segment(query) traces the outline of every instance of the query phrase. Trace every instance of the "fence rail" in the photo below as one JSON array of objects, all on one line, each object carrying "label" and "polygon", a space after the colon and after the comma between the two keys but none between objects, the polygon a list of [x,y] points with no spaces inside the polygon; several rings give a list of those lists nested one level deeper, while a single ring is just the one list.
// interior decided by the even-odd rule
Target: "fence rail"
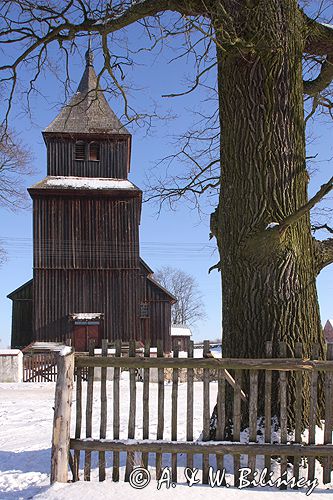
[{"label": "fence rail", "polygon": [[[233,458],[234,485],[239,484],[239,467],[245,464],[254,472],[260,461],[269,474],[273,467],[279,470],[280,477],[288,478],[291,464],[296,481],[301,476],[300,457],[307,460],[307,480],[314,481],[316,459],[320,458],[323,470],[323,483],[329,483],[331,479],[333,450],[332,440],[333,418],[333,345],[328,345],[327,360],[318,360],[318,346],[314,346],[311,359],[302,359],[302,344],[296,344],[293,358],[286,358],[287,346],[280,342],[280,358],[272,358],[272,342],[266,345],[267,359],[235,359],[211,357],[209,342],[204,341],[203,358],[193,358],[193,343],[189,341],[187,357],[180,357],[176,345],[171,359],[163,356],[162,345],[158,344],[157,355],[152,353],[148,343],[140,356],[135,350],[135,342],[130,343],[127,357],[121,357],[121,342],[117,341],[114,356],[108,356],[107,343],[103,342],[102,355],[95,356],[92,344],[88,355],[70,355],[77,378],[75,390],[75,435],[71,437],[69,422],[65,430],[69,461],[74,481],[83,476],[84,481],[93,479],[92,471],[97,463],[99,480],[111,479],[118,482],[122,477],[127,481],[135,465],[154,467],[159,479],[164,464],[170,464],[173,483],[178,480],[180,464],[191,467],[201,458],[202,482],[208,484],[208,470],[213,458],[218,469],[223,469],[228,454]],[[316,443],[316,431],[319,378],[323,380],[325,404],[324,442]],[[302,437],[303,384],[305,380],[309,383],[311,398],[308,415],[308,438],[306,443]],[[276,383],[279,389],[279,433],[273,434],[272,394]],[[227,394],[232,389],[232,427],[233,441],[225,441]],[[61,398],[71,405],[73,380],[64,381],[62,376]],[[210,441],[210,420],[212,409],[212,396],[217,409],[216,441]],[[295,391],[293,401],[288,400],[288,372],[295,372]],[[295,420],[292,436],[288,428],[287,407],[294,404]],[[52,479],[68,474],[68,462],[53,470]],[[248,418],[248,432],[242,432],[242,419],[246,411]],[[249,376],[248,395],[242,385],[245,373]],[[201,440],[198,440],[198,407],[201,414],[200,427]],[[264,415],[259,414],[259,402],[264,397]],[[170,382],[165,382],[165,374],[169,369],[173,373]],[[122,437],[125,417],[127,422],[127,440]],[[128,370],[128,380],[121,380],[121,370]],[[142,382],[137,381],[136,372],[143,369]],[[57,454],[57,438],[53,443],[52,454]],[[55,422],[59,415],[57,400],[55,406]],[[83,381],[82,372],[88,370],[87,381]],[[186,372],[185,382],[180,383],[182,371]],[[260,392],[260,381],[264,380],[264,392]],[[261,427],[258,432],[258,417],[261,417]],[[111,369],[112,381],[107,378]],[[178,455],[185,454],[186,462]],[[123,401],[129,402],[124,410]],[[97,372],[100,382],[95,381]],[[112,466],[112,475],[108,472]],[[200,371],[200,378],[195,376]]]}]

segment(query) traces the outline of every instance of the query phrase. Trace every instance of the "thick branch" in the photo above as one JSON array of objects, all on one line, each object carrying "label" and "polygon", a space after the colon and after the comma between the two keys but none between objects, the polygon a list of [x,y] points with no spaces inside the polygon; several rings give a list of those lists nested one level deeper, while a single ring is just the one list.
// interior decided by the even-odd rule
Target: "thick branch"
[{"label": "thick branch", "polygon": [[304,205],[297,210],[292,214],[285,218],[281,223],[276,226],[276,228],[280,234],[284,233],[287,228],[298,221],[302,216],[309,212],[309,210],[315,206],[325,196],[333,189],[333,175],[326,184],[323,184],[317,193]]},{"label": "thick branch", "polygon": [[308,18],[310,17],[305,16],[305,19],[307,32],[305,44],[305,52],[311,55],[326,55],[333,51],[333,26],[328,24],[320,23],[315,20]]},{"label": "thick branch", "polygon": [[303,89],[304,93],[311,96],[315,96],[321,92],[327,87],[329,86],[333,79],[333,49],[330,54],[328,54],[326,59],[323,63],[319,75],[314,80],[304,81],[303,84]]},{"label": "thick branch", "polygon": [[333,80],[333,25],[323,24],[318,22],[305,16],[307,30],[307,34],[305,46],[305,51],[312,55],[319,55],[326,56],[325,60],[322,64],[318,77],[310,81],[304,81],[304,93],[313,96],[324,90]]},{"label": "thick branch", "polygon": [[333,263],[333,238],[321,241],[314,239],[315,257],[315,261],[317,273],[318,275],[322,269],[329,265]]},{"label": "thick branch", "polygon": [[183,0],[146,0],[136,3],[134,3],[122,13],[117,14],[103,20],[99,20],[94,23],[94,27],[99,31],[101,26],[104,33],[109,33],[118,30],[144,18],[148,16],[153,16],[161,12],[168,11],[175,11],[185,15],[204,15],[203,8],[203,2],[194,0],[191,2],[187,2]]}]

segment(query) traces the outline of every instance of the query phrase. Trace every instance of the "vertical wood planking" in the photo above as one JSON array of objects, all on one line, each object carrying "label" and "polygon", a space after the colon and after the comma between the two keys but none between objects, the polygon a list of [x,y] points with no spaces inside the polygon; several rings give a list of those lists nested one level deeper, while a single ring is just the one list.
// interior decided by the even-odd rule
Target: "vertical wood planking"
[{"label": "vertical wood planking", "polygon": [[[265,370],[265,431],[265,443],[271,443],[271,405],[272,383],[272,371],[268,370]],[[266,358],[272,358],[272,353],[273,345],[272,341],[266,341]],[[266,454],[265,459],[265,467],[267,470],[267,478],[269,474],[271,469],[271,456]]]},{"label": "vertical wood planking", "polygon": [[[287,373],[281,370],[279,374],[280,398],[280,420],[281,444],[287,444]],[[284,454],[281,457],[281,477],[286,480],[287,474],[287,458]],[[287,357],[287,346],[285,342],[279,342],[279,355],[282,359]],[[287,489],[286,485],[281,484],[280,489]]]},{"label": "vertical wood planking", "polygon": [[[149,368],[144,368],[143,385],[143,439],[149,439],[149,384],[150,372]],[[146,340],[144,348],[144,357],[149,359],[150,355],[150,341]],[[142,454],[142,459],[143,467],[147,469],[148,467],[148,460],[149,454],[146,452]]]},{"label": "vertical wood planking", "polygon": [[[89,367],[88,370],[87,391],[86,406],[86,438],[90,438],[92,435],[92,420],[93,398],[94,370],[94,367]],[[90,481],[91,461],[91,451],[86,451],[85,453],[84,476],[84,480]],[[89,340],[89,356],[94,356],[94,340]]]},{"label": "vertical wood planking", "polygon": [[[171,419],[171,441],[177,441],[177,424],[178,402],[178,368],[173,368],[172,377],[172,396]],[[173,453],[171,457],[172,469],[172,482],[177,483],[177,453]],[[178,359],[179,355],[179,349],[178,342],[174,340],[173,351],[173,357]]]},{"label": "vertical wood planking", "polygon": [[[130,404],[129,408],[128,429],[128,439],[134,439],[135,435],[136,409],[136,381],[135,368],[130,368]],[[133,468],[134,464],[134,452],[127,452],[126,468],[125,475],[125,481],[128,482],[130,474]],[[129,345],[129,357],[135,357],[136,353],[136,344],[135,340],[130,340]]]},{"label": "vertical wood planking", "polygon": [[[303,388],[302,379],[302,372],[298,370],[295,374],[295,387],[296,391],[295,398],[295,443],[301,443],[302,425],[302,419],[303,403],[302,392]],[[294,460],[294,464],[293,471],[297,482],[299,478],[299,469],[301,457],[295,455]],[[303,348],[302,343],[296,341],[295,346],[295,352],[294,354],[295,358],[302,358],[303,354]]]},{"label": "vertical wood planking", "polygon": [[[77,368],[76,373],[76,413],[75,436],[76,439],[81,439],[82,411],[82,368]],[[74,481],[78,481],[79,479],[80,450],[75,450],[74,455]]]},{"label": "vertical wood planking", "polygon": [[[241,414],[241,392],[242,372],[239,370],[235,370],[235,385],[234,389],[233,410],[233,441],[240,442],[240,436]],[[239,482],[240,455],[234,455],[234,486],[238,488]]]},{"label": "vertical wood planking", "polygon": [[[310,400],[309,417],[309,427],[308,444],[315,444],[317,413],[318,386],[318,371],[314,370],[311,374]],[[309,456],[308,461],[308,480],[313,481],[315,477],[315,458]],[[311,358],[314,360],[318,359],[319,353],[319,344],[314,344],[312,348]]]},{"label": "vertical wood planking", "polygon": [[[119,439],[120,419],[120,413],[119,388],[120,372],[120,368],[116,367],[114,368],[113,385],[113,439]],[[119,452],[113,452],[113,465],[112,480],[117,482],[119,479]],[[121,340],[117,339],[115,342],[115,356],[120,358],[121,354]]]},{"label": "vertical wood planking", "polygon": [[[325,371],[325,417],[324,440],[324,444],[331,444],[332,442],[333,414],[332,408],[333,392],[333,373],[330,371]],[[331,482],[331,478],[332,464],[333,458],[331,457],[324,458],[323,477],[323,483],[326,484]],[[333,343],[327,343],[327,353],[326,360],[333,360]]]},{"label": "vertical wood planking", "polygon": [[[203,369],[203,441],[208,441],[209,439],[210,408],[210,389],[209,385],[210,379],[210,373],[209,369]],[[209,464],[209,455],[204,454],[202,458],[203,468],[203,473],[202,480],[203,484],[208,484]],[[204,340],[203,353],[203,357],[205,358],[209,356],[210,348],[210,344],[209,340]]]},{"label": "vertical wood planking", "polygon": [[[258,396],[258,370],[250,370],[250,388],[249,411],[249,442],[256,442],[257,436],[257,418]],[[251,479],[255,478],[254,477],[254,472],[256,468],[256,455],[248,455],[248,466],[251,470]]]},{"label": "vertical wood planking", "polygon": [[[107,371],[107,367],[101,367],[101,395],[100,393],[101,400],[101,407],[100,430],[100,439],[106,439],[107,415],[107,396],[106,389]],[[103,452],[99,452],[99,481],[104,481],[106,476],[105,475],[105,452],[101,451]],[[108,352],[108,343],[107,339],[102,339],[102,356],[107,358]]]},{"label": "vertical wood planking", "polygon": [[[216,440],[221,442],[224,438],[225,426],[226,421],[225,410],[225,383],[224,370],[218,370],[218,384],[217,407],[217,413],[216,436]],[[216,459],[217,469],[222,471],[224,466],[224,456],[221,454],[217,454]]]},{"label": "vertical wood planking", "polygon": [[[192,368],[188,368],[187,371],[187,413],[186,436],[186,441],[193,441],[193,377],[194,373]],[[193,358],[194,343],[188,338],[187,353],[187,358]],[[193,468],[193,454],[187,454],[187,467]]]},{"label": "vertical wood planking", "polygon": [[[164,369],[158,369],[158,412],[157,435],[157,440],[162,440],[164,432]],[[156,457],[156,479],[160,479],[162,468],[162,454],[157,452]],[[163,357],[163,342],[160,338],[157,341],[157,357]]]}]

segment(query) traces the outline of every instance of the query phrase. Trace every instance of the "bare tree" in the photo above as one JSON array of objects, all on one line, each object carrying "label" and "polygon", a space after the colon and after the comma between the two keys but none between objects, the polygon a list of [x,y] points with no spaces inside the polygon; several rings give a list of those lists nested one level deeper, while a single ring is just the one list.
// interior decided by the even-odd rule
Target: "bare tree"
[{"label": "bare tree", "polygon": [[[309,177],[306,166],[305,125],[325,110],[329,115],[332,109],[333,41],[332,13],[327,1],[320,2],[320,11],[314,14],[311,2],[292,0],[118,0],[114,2],[82,0],[59,1],[51,0],[4,0],[0,7],[0,50],[6,48],[6,62],[0,68],[0,75],[3,92],[7,92],[8,106],[4,111],[4,124],[8,124],[14,96],[23,85],[20,68],[31,69],[32,76],[25,89],[27,96],[35,91],[39,74],[49,67],[49,48],[54,41],[65,58],[67,84],[70,52],[75,52],[79,38],[90,33],[95,35],[104,59],[99,78],[108,75],[112,85],[109,89],[123,96],[125,116],[131,119],[123,77],[123,65],[132,64],[136,54],[125,48],[121,56],[110,54],[109,46],[118,35],[117,48],[121,45],[123,29],[135,23],[147,34],[147,48],[161,46],[171,37],[179,37],[181,50],[178,57],[192,57],[195,73],[194,84],[181,93],[195,90],[210,71],[217,71],[216,87],[218,99],[216,113],[206,115],[211,121],[212,137],[208,138],[206,155],[192,154],[191,146],[180,151],[194,166],[189,178],[180,174],[172,177],[176,183],[174,191],[165,190],[165,183],[161,183],[159,195],[168,199],[174,194],[176,198],[192,193],[195,197],[217,187],[219,200],[211,219],[211,234],[216,240],[220,256],[218,267],[221,272],[223,296],[223,352],[228,357],[264,357],[265,340],[273,340],[275,356],[281,339],[287,342],[291,352],[297,342],[303,342],[304,356],[309,357],[312,345],[318,343],[323,357],[324,347],[316,288],[316,276],[333,261],[333,238],[321,242],[312,236],[309,211],[333,189],[333,178],[327,174],[328,180],[310,201],[307,196]],[[309,387],[304,384],[304,407],[309,403]],[[289,398],[294,398],[294,386],[292,382],[289,387]],[[210,153],[209,141],[214,149],[218,143],[219,152]],[[278,407],[277,394],[273,396],[274,412]],[[193,134],[200,143],[201,134]],[[259,411],[264,411],[261,400]]]},{"label": "bare tree", "polygon": [[205,311],[204,306],[197,282],[193,276],[179,269],[167,266],[166,266],[154,272],[154,279],[160,283],[165,288],[173,294],[177,298],[177,303],[172,306],[171,317],[173,324],[180,324],[192,326],[205,317]]},{"label": "bare tree", "polygon": [[[0,206],[12,210],[27,207],[27,198],[24,183],[24,176],[31,174],[30,160],[31,162],[31,153],[16,136],[14,132],[11,133],[0,127]],[[0,240],[0,267],[7,259],[7,253]]]},{"label": "bare tree", "polygon": [[24,177],[32,173],[31,168],[31,153],[27,147],[17,137],[14,132],[10,132],[0,128],[0,206],[13,210],[26,207],[27,198],[24,183]]}]

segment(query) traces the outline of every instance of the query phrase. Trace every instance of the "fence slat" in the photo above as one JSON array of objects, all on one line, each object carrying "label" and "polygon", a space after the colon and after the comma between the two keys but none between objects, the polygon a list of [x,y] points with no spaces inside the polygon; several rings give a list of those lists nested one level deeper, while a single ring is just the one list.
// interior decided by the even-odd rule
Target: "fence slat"
[{"label": "fence slat", "polygon": [[[193,441],[193,377],[194,373],[193,372],[193,368],[188,368],[187,371],[187,413],[186,436],[186,441]],[[194,343],[188,338],[187,349],[187,358],[193,358]],[[193,468],[193,454],[187,454],[187,467]]]},{"label": "fence slat", "polygon": [[[119,386],[120,374],[120,370],[119,366],[114,368],[113,385],[113,439],[119,439],[120,419],[120,403],[119,399],[120,395]],[[119,452],[115,451],[113,454],[113,463],[112,480],[118,483],[119,479]],[[117,358],[121,357],[121,340],[117,339],[115,342],[115,357]]]},{"label": "fence slat", "polygon": [[[310,402],[309,415],[309,425],[308,444],[315,444],[317,414],[318,383],[318,371],[311,372]],[[311,457],[308,460],[308,480],[314,481],[315,476],[315,459]],[[319,353],[319,344],[314,344],[312,349],[311,359],[318,359]]]},{"label": "fence slat", "polygon": [[[134,439],[135,435],[136,408],[136,376],[134,368],[130,368],[130,404],[129,408],[128,429],[128,439]],[[129,482],[129,476],[134,466],[134,453],[128,451],[127,455],[125,475],[125,482]],[[136,353],[136,343],[134,339],[129,342],[129,357],[135,357]]]},{"label": "fence slat", "polygon": [[[77,368],[76,371],[76,417],[75,434],[75,438],[78,439],[81,437],[82,415],[82,368]],[[76,450],[74,454],[74,476],[73,480],[78,482],[79,478],[80,451]]]},{"label": "fence slat", "polygon": [[[287,376],[286,372],[279,372],[280,390],[280,420],[281,444],[287,444]],[[284,454],[281,457],[281,477],[286,479],[287,473],[287,458]],[[286,358],[287,354],[287,346],[285,342],[279,342],[279,354],[281,358]],[[280,487],[281,490],[287,489],[286,485],[282,484]]]},{"label": "fence slat", "polygon": [[[272,383],[272,371],[265,371],[265,410],[264,408],[265,414],[265,443],[271,443],[271,405]],[[266,357],[271,359],[272,355],[272,351],[273,345],[272,341],[266,341]],[[267,470],[267,478],[271,470],[271,458],[268,454],[265,458],[265,467]]]},{"label": "fence slat", "polygon": [[[235,370],[235,383],[233,405],[233,441],[239,442],[240,440],[241,411],[241,392],[242,374],[240,370]],[[240,455],[236,454],[233,461],[234,465],[234,486],[237,487],[239,486],[239,477],[240,459]]]},{"label": "fence slat", "polygon": [[[295,374],[295,388],[296,392],[295,397],[295,443],[301,443],[302,425],[303,399],[302,395],[303,387],[302,376],[302,372],[298,371]],[[299,478],[299,473],[300,463],[301,457],[294,457],[294,465],[293,470],[296,481],[297,482]],[[295,358],[302,358],[303,354],[303,348],[302,343],[296,341],[295,346]],[[297,487],[295,484],[295,490]]]},{"label": "fence slat", "polygon": [[[94,367],[89,367],[88,372],[87,390],[86,407],[86,438],[91,438],[92,434],[92,421],[93,399],[93,395],[94,373]],[[87,450],[85,454],[84,473],[84,480],[90,481],[91,461],[91,452]],[[94,340],[89,340],[89,355],[94,357]]]},{"label": "fence slat", "polygon": [[[107,396],[106,389],[107,371],[107,367],[101,367],[101,391],[100,395],[101,401],[101,408],[100,431],[100,439],[106,439],[107,415]],[[106,476],[105,475],[105,452],[99,452],[99,481],[104,481]],[[102,356],[105,357],[108,355],[108,340],[103,338],[102,343]]]},{"label": "fence slat", "polygon": [[[216,435],[216,440],[223,441],[224,437],[226,419],[225,412],[225,381],[224,370],[218,370],[218,384],[217,407],[217,412]],[[216,458],[217,469],[222,471],[224,466],[224,455],[218,454]],[[222,485],[225,486],[225,479]]]},{"label": "fence slat", "polygon": [[[210,409],[210,373],[209,369],[204,368],[203,373],[203,431],[202,440],[205,441],[209,440]],[[208,484],[209,464],[209,455],[203,455],[202,459],[203,467],[202,484]],[[210,350],[210,344],[209,340],[204,340],[203,353],[203,357],[206,358],[209,356]]]},{"label": "fence slat", "polygon": [[[333,411],[332,413],[333,388],[333,374],[330,372],[325,372],[325,416],[324,439],[324,444],[332,444]],[[323,483],[326,484],[331,482],[331,477],[332,465],[333,457],[328,457],[324,459],[323,476]],[[327,343],[327,353],[326,360],[333,360],[333,343]]]},{"label": "fence slat", "polygon": [[[143,376],[143,439],[149,439],[149,386],[150,372],[149,368],[145,368]],[[146,340],[144,348],[144,357],[150,358],[150,341]],[[147,469],[148,467],[148,453],[144,453],[142,456],[143,467]]]},{"label": "fence slat", "polygon": [[[172,392],[171,425],[171,440],[176,442],[177,438],[177,423],[178,401],[178,368],[174,368],[172,375]],[[171,455],[172,471],[172,480],[175,484],[177,481],[177,453]],[[177,340],[173,346],[173,356],[178,359],[179,353],[179,348]]]},{"label": "fence slat", "polygon": [[[249,412],[249,442],[256,442],[257,436],[257,417],[258,395],[258,371],[250,371],[250,389]],[[256,455],[248,455],[248,466],[251,470],[250,477],[252,480],[254,477],[254,473],[256,466]]]},{"label": "fence slat", "polygon": [[[158,368],[158,412],[157,435],[157,440],[162,440],[164,432],[164,368]],[[159,479],[161,475],[162,467],[162,454],[157,452],[156,457],[156,478]],[[164,357],[163,352],[163,345],[162,340],[158,339],[157,342],[157,357]]]}]

